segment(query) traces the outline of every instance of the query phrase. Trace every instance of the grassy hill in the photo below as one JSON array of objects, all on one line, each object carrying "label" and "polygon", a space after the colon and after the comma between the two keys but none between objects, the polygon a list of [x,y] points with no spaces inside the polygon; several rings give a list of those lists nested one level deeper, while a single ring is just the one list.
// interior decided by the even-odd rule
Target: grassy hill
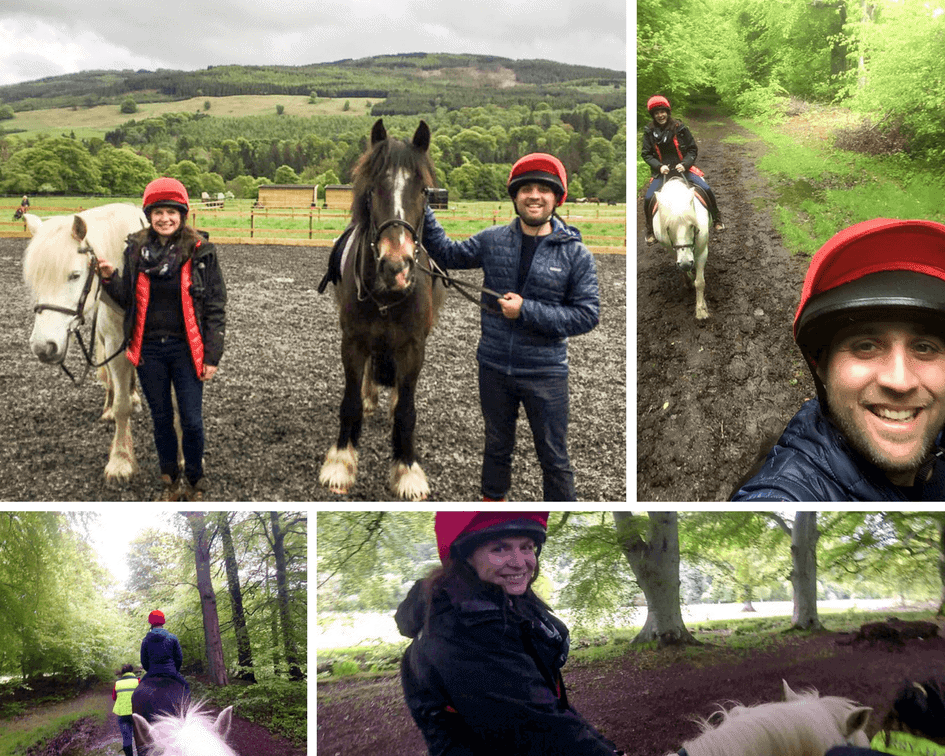
[{"label": "grassy hill", "polygon": [[18,112],[59,108],[92,108],[99,105],[117,105],[130,96],[139,104],[177,101],[241,95],[290,95],[306,97],[313,91],[323,98],[358,98],[387,101],[387,108],[398,107],[403,114],[419,103],[429,106],[504,104],[565,97],[574,103],[593,102],[608,110],[625,106],[626,72],[538,60],[514,60],[490,56],[417,53],[383,56],[304,66],[212,66],[200,71],[88,71],[0,87],[0,100]]}]

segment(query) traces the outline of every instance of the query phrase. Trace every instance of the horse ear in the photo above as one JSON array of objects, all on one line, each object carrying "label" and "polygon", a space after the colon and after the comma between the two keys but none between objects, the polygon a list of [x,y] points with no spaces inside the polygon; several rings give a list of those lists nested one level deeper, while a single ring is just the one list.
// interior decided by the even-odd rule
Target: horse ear
[{"label": "horse ear", "polygon": [[231,705],[223,710],[218,717],[215,723],[215,727],[221,738],[225,739],[231,726],[233,705]]},{"label": "horse ear", "polygon": [[413,145],[419,149],[425,152],[428,150],[430,143],[430,130],[425,121],[421,120],[419,125],[413,137]]},{"label": "horse ear", "polygon": [[76,241],[80,242],[84,240],[87,232],[87,227],[84,219],[77,215],[74,217],[74,221],[72,231],[72,236]]},{"label": "horse ear", "polygon": [[372,147],[376,144],[387,139],[387,133],[383,123],[383,119],[379,119],[374,125],[371,132],[371,143]]},{"label": "horse ear", "polygon": [[24,216],[28,230],[31,236],[35,236],[36,233],[42,225],[42,220],[37,216],[30,214],[25,214]]},{"label": "horse ear", "polygon": [[796,700],[801,697],[793,691],[785,680],[782,679],[783,688],[785,701],[788,702]]},{"label": "horse ear", "polygon": [[136,713],[132,714],[135,739],[140,747],[151,742],[151,726],[144,717],[139,714]]},{"label": "horse ear", "polygon": [[858,707],[849,713],[845,722],[845,729],[843,733],[845,737],[849,737],[853,733],[859,730],[864,730],[873,708],[868,707]]}]

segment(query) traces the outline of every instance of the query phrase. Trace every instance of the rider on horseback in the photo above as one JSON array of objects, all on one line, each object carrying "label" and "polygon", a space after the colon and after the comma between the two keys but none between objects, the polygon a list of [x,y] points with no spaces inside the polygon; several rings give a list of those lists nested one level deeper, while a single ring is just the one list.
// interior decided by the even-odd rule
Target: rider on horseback
[{"label": "rider on horseback", "polygon": [[685,176],[688,181],[697,187],[705,198],[716,232],[725,229],[714,193],[704,179],[701,171],[694,166],[698,151],[695,140],[687,126],[672,117],[669,99],[659,95],[655,95],[647,101],[647,108],[653,119],[644,129],[642,156],[651,169],[652,178],[646,192],[644,204],[644,212],[646,227],[646,241],[649,245],[657,240],[653,230],[653,196],[662,187],[666,176],[674,171]]},{"label": "rider on horseback", "polygon": [[140,651],[141,666],[146,670],[146,674],[141,679],[142,683],[149,678],[162,676],[176,679],[185,687],[189,694],[190,687],[188,682],[180,673],[183,658],[181,646],[177,637],[164,629],[165,616],[159,609],[150,613],[148,620],[151,626],[150,630],[143,639]]}]

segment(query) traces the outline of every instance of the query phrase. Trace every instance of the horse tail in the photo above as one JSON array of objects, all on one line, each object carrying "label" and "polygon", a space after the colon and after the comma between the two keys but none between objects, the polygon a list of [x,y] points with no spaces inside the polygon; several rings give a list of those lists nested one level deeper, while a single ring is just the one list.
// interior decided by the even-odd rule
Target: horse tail
[{"label": "horse tail", "polygon": [[374,380],[377,384],[392,388],[395,384],[396,374],[396,363],[392,353],[389,348],[385,348],[372,355],[373,371]]}]

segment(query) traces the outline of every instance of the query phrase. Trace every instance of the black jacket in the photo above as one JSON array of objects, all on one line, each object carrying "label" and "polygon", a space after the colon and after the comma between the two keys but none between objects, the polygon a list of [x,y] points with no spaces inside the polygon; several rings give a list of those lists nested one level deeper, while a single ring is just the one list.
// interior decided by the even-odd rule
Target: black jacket
[{"label": "black jacket", "polygon": [[[641,154],[644,160],[650,167],[652,176],[659,176],[661,164],[673,167],[681,162],[688,171],[695,163],[698,155],[698,149],[694,138],[688,127],[678,121],[671,119],[666,127],[660,128],[653,121],[644,127],[643,145]],[[678,145],[679,151],[674,141],[674,137]]]},{"label": "black jacket", "polygon": [[560,672],[569,652],[568,628],[529,596],[508,598],[499,587],[484,583],[469,587],[457,580],[435,595],[427,629],[423,582],[417,582],[395,613],[400,633],[413,639],[402,660],[401,675],[406,702],[433,756],[614,756],[616,748],[569,705]]},{"label": "black jacket", "polygon": [[[198,232],[188,226],[182,226],[178,243],[184,248],[184,260],[193,258],[191,292],[197,322],[204,347],[204,362],[209,365],[218,366],[223,354],[226,322],[225,309],[227,298],[226,288],[220,268],[216,248]],[[126,340],[131,335],[135,320],[136,303],[135,298],[135,285],[141,262],[140,249],[155,237],[154,232],[149,228],[130,235],[124,254],[123,268],[120,277],[116,275],[103,285],[106,293],[125,311],[124,332]]]}]

